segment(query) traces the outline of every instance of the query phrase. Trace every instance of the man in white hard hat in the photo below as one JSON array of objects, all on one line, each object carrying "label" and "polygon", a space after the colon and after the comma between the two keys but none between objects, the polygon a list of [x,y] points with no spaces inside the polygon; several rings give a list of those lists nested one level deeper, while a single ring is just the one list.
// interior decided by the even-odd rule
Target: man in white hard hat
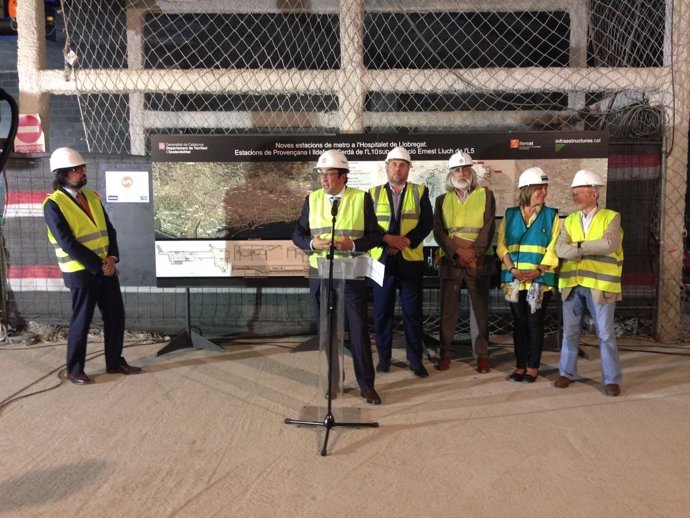
[{"label": "man in white hard hat", "polygon": [[587,170],[580,170],[575,175],[571,186],[574,203],[577,209],[566,218],[556,246],[556,253],[562,260],[559,278],[559,286],[563,302],[563,337],[558,378],[554,385],[559,388],[566,388],[578,378],[577,363],[582,319],[586,309],[594,320],[601,353],[601,365],[604,395],[615,396],[620,395],[621,369],[614,329],[614,316],[616,301],[621,300],[622,288],[621,280],[623,261],[621,218],[620,213],[598,206],[599,190],[605,184],[597,173]]},{"label": "man in white hard hat", "polygon": [[399,290],[406,347],[406,357],[411,371],[418,377],[428,377],[428,372],[422,363],[423,355],[423,288],[424,260],[423,241],[433,228],[433,214],[426,186],[407,182],[412,161],[405,147],[396,147],[389,152],[385,161],[385,166],[388,182],[370,189],[379,226],[383,233],[383,246],[371,250],[372,257],[385,264],[384,286],[374,285],[374,314],[376,342],[379,358],[376,368],[377,372],[388,372],[391,364],[394,314],[396,294]]},{"label": "man in white hard hat", "polygon": [[[324,152],[319,158],[316,166],[322,187],[307,196],[301,214],[297,220],[292,239],[296,246],[303,250],[318,251],[310,255],[310,266],[316,269],[318,257],[325,257],[331,245],[331,229],[335,215],[335,249],[341,251],[366,252],[381,244],[382,234],[378,227],[372,201],[369,193],[346,186],[349,169],[349,164],[345,155],[339,150],[332,149]],[[347,280],[345,286],[345,314],[348,323],[355,375],[360,389],[360,395],[370,404],[378,405],[382,402],[374,386],[375,375],[368,326],[367,302],[368,294],[366,280]],[[315,300],[317,323],[320,315],[320,279],[312,275],[310,279],[310,290]],[[333,396],[336,381],[332,379],[329,388]]]},{"label": "man in white hard hat", "polygon": [[104,344],[106,369],[107,373],[136,374],[141,372],[140,368],[129,365],[122,356],[125,321],[125,314],[116,267],[119,257],[116,232],[111,223],[98,195],[93,191],[83,188],[87,184],[86,163],[80,153],[70,148],[64,147],[53,151],[50,160],[50,166],[55,175],[53,186],[54,192],[45,199],[43,207],[49,240],[54,247],[65,285],[71,290],[73,314],[69,323],[66,368],[67,379],[78,385],[90,384],[92,380],[85,372],[87,338],[95,307],[99,306],[104,324]]},{"label": "man in white hard hat", "polygon": [[449,172],[446,179],[446,192],[435,199],[433,235],[440,248],[441,324],[441,358],[435,368],[439,370],[449,369],[452,359],[452,345],[459,312],[459,303],[461,288],[467,289],[477,325],[477,335],[473,342],[473,352],[476,359],[478,373],[489,373],[491,368],[489,360],[488,305],[493,260],[486,257],[493,255],[492,242],[495,230],[495,199],[492,191],[477,184],[477,174],[473,167],[474,162],[469,154],[459,151],[449,158]]}]

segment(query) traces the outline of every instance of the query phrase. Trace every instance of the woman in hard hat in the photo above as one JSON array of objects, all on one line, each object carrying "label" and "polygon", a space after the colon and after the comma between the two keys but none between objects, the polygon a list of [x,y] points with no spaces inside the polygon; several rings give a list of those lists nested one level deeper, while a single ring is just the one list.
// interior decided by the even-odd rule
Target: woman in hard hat
[{"label": "woman in hard hat", "polygon": [[505,297],[509,301],[513,318],[513,334],[516,369],[509,377],[509,381],[532,383],[537,380],[543,347],[546,307],[553,291],[557,287],[556,270],[558,263],[555,248],[560,229],[557,209],[545,206],[545,201],[548,191],[548,177],[541,168],[531,167],[522,172],[518,181],[519,193],[518,206],[508,208],[499,227],[497,253],[502,263],[501,279]]}]

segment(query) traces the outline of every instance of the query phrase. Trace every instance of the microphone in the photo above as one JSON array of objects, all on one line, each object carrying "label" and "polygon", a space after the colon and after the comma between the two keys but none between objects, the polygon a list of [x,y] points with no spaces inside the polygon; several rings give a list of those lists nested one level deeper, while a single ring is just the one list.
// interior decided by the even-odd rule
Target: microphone
[{"label": "microphone", "polygon": [[332,202],[331,212],[331,216],[335,217],[337,215],[338,211],[339,198],[334,198]]}]

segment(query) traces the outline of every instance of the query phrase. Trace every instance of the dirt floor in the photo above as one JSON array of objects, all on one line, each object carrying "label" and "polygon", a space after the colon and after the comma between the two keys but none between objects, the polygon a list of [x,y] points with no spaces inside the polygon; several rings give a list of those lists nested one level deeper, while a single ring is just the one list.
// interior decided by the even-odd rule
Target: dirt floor
[{"label": "dirt floor", "polygon": [[378,375],[376,385],[384,403],[376,408],[366,404],[354,389],[351,360],[346,358],[346,392],[333,402],[336,423],[378,422],[378,428],[332,427],[326,457],[320,456],[326,428],[285,425],[285,417],[297,418],[319,409],[323,417],[325,400],[319,388],[321,354],[306,344],[307,337],[224,342],[222,351],[185,349],[157,357],[162,344],[130,336],[125,353],[129,362],[146,369],[140,376],[105,375],[101,346],[96,339],[90,344],[87,371],[96,380],[92,386],[75,386],[63,379],[64,342],[3,345],[0,349],[4,374],[0,383],[0,517],[94,516],[345,517],[576,516],[603,517],[687,517],[690,504],[690,347],[687,342],[667,346],[648,340],[620,339],[624,379],[620,398],[605,397],[601,391],[598,352],[590,339],[583,348],[591,358],[579,360],[583,381],[561,390],[552,386],[557,374],[558,352],[546,351],[540,379],[532,385],[505,381],[512,369],[512,346],[506,337],[492,337],[494,371],[480,376],[461,348],[449,371],[434,371],[425,379],[414,378],[404,363],[404,348],[394,348],[395,363],[390,373]]}]

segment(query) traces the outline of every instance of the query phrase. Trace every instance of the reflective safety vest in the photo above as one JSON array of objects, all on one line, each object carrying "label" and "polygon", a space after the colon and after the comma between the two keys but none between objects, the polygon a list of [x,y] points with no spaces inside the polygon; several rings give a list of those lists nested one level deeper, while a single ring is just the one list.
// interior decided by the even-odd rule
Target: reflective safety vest
[{"label": "reflective safety vest", "polygon": [[[57,204],[70,227],[77,241],[92,251],[102,259],[106,258],[109,247],[109,241],[104,211],[99,198],[96,194],[88,190],[81,191],[88,202],[94,221],[73,200],[70,195],[60,190],[55,190],[43,203],[43,207],[47,201],[51,200]],[[86,269],[84,265],[78,261],[71,258],[58,244],[49,228],[47,232],[49,241],[54,247],[60,269],[65,273],[71,273]]]},{"label": "reflective safety vest", "polygon": [[[347,235],[353,240],[363,237],[365,228],[364,209],[365,192],[355,188],[346,188],[339,204],[335,227],[335,242],[341,240],[343,236]],[[331,241],[332,220],[331,209],[332,205],[327,194],[322,188],[309,195],[309,223],[312,239],[317,237]],[[311,253],[309,260],[311,266],[318,269],[318,258],[327,256],[327,250]]]},{"label": "reflective safety vest", "polygon": [[[453,192],[448,192],[445,196],[442,205],[442,217],[445,228],[450,237],[459,237],[471,241],[475,241],[484,225],[484,215],[486,207],[486,190],[480,187],[472,191],[468,197],[464,202]],[[493,249],[490,245],[485,252],[487,256],[493,255]],[[443,249],[439,247],[439,252],[441,256],[445,255]]]},{"label": "reflective safety vest", "polygon": [[[404,195],[401,201],[400,214],[400,235],[404,236],[416,227],[419,221],[421,209],[420,200],[425,191],[425,186],[411,183],[407,183]],[[390,202],[384,185],[372,187],[369,191],[373,199],[378,223],[380,227],[387,231],[390,229],[391,219],[392,219]],[[402,257],[408,261],[422,261],[424,258],[423,243],[420,243],[416,248],[412,249],[408,247],[402,251]],[[376,247],[370,251],[371,256],[378,260],[382,255],[383,251],[383,247]]]},{"label": "reflective safety vest", "polygon": [[[550,207],[543,206],[537,216],[528,228],[518,207],[511,207],[506,210],[505,221],[505,244],[515,268],[522,270],[534,270],[538,268],[546,252],[552,238],[554,220],[557,215],[557,210]],[[556,277],[554,272],[547,271],[532,281],[556,287]],[[505,264],[502,264],[501,282],[513,282],[513,277]]]},{"label": "reflective safety vest", "polygon": [[[621,232],[621,244],[616,251],[607,255],[593,255],[583,256],[581,261],[566,260],[562,262],[559,278],[559,289],[573,287],[578,285],[608,292],[621,293],[622,289],[621,278],[623,261],[622,238],[622,229]],[[566,218],[564,224],[572,242],[577,242],[601,239],[607,227],[618,213],[608,209],[600,209],[594,216],[586,236],[584,234],[579,211],[571,214]]]}]

